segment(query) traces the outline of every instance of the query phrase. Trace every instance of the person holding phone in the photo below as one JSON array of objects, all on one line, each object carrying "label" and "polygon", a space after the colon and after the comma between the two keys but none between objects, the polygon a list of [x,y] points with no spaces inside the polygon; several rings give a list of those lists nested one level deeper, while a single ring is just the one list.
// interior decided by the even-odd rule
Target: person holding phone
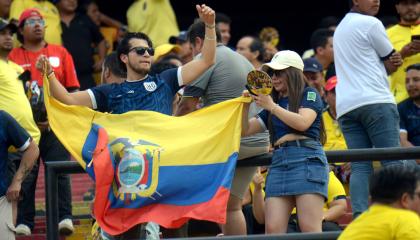
[{"label": "person holding phone", "polygon": [[[329,169],[326,157],[321,144],[325,138],[325,133],[322,126],[322,115],[323,105],[321,97],[317,90],[311,87],[307,87],[303,71],[304,65],[302,60],[296,52],[286,50],[276,53],[270,63],[264,64],[262,70],[272,77],[273,89],[271,95],[257,94],[259,95],[251,95],[256,104],[264,109],[255,117],[247,120],[246,115],[249,109],[249,104],[244,105],[243,136],[248,136],[268,129],[271,137],[274,148],[272,162],[269,168],[266,183],[265,222],[265,229],[267,234],[286,233],[289,218],[293,208],[297,206],[298,212],[299,226],[302,232],[322,232],[323,208],[324,201],[328,198],[327,191],[328,187]],[[250,96],[248,92],[244,92],[244,96]]]},{"label": "person holding phone", "polygon": [[420,27],[419,23],[420,9],[420,5],[419,0],[396,0],[396,5],[395,6],[400,18],[400,23],[388,29],[387,34],[393,46],[401,55],[403,59],[403,65],[395,72],[390,77],[390,88],[397,102],[398,103],[408,98],[408,94],[405,87],[405,69],[411,65],[420,62]]}]

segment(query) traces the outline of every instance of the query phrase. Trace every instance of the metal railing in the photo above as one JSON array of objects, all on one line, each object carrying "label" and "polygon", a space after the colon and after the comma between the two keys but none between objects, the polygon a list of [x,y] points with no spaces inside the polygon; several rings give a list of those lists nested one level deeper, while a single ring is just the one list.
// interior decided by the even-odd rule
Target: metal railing
[{"label": "metal railing", "polygon": [[[72,161],[65,161],[61,162],[45,162],[45,177],[46,199],[47,229],[47,240],[55,240],[59,239],[58,230],[58,188],[57,177],[61,174],[67,174],[84,173],[84,169],[76,162]],[[420,159],[420,147],[414,147],[412,148],[386,148],[364,149],[359,149],[332,151],[326,151],[326,155],[329,163],[342,162],[372,161],[381,160]],[[336,239],[340,233],[334,232],[329,233],[307,234],[290,234],[281,236],[269,235],[258,235],[248,236],[247,239],[299,239],[303,240],[312,239]],[[272,155],[270,152],[259,156],[245,159],[238,161],[237,166],[241,167],[248,166],[262,166],[270,164]],[[222,239],[244,239],[243,235],[242,237],[225,237]],[[209,238],[196,238],[199,239],[211,239]]]}]

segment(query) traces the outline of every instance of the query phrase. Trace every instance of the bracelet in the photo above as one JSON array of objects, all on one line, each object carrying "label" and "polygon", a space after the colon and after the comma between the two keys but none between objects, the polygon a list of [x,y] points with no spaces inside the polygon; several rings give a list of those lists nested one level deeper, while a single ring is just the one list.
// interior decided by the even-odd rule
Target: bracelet
[{"label": "bracelet", "polygon": [[47,74],[47,75],[48,80],[49,78],[53,73],[54,75],[54,71],[51,71],[51,72]]},{"label": "bracelet", "polygon": [[205,39],[208,40],[213,41],[217,39],[217,37],[216,36],[212,37],[207,37],[209,36],[205,35]]},{"label": "bracelet", "polygon": [[205,28],[206,27],[210,29],[214,29],[215,28],[215,24],[211,25],[205,24]]}]

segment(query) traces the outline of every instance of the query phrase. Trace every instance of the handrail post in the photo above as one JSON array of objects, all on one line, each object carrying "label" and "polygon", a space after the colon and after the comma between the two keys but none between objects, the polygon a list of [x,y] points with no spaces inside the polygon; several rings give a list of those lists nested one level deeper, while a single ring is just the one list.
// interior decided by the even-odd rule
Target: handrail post
[{"label": "handrail post", "polygon": [[45,164],[45,175],[46,201],[46,205],[47,239],[50,240],[56,240],[59,238],[58,229],[58,184],[57,180],[58,174],[56,173],[56,169],[47,162]]}]

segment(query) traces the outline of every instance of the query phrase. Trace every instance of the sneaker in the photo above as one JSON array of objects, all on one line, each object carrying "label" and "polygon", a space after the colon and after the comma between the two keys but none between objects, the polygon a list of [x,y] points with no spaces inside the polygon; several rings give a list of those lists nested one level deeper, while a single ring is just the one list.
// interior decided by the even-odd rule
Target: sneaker
[{"label": "sneaker", "polygon": [[73,223],[71,219],[66,218],[61,221],[60,222],[58,226],[60,235],[68,236],[72,234],[74,232],[74,228]]},{"label": "sneaker", "polygon": [[16,235],[21,236],[27,236],[31,235],[31,230],[28,226],[23,224],[19,224],[15,229],[16,233]]}]

